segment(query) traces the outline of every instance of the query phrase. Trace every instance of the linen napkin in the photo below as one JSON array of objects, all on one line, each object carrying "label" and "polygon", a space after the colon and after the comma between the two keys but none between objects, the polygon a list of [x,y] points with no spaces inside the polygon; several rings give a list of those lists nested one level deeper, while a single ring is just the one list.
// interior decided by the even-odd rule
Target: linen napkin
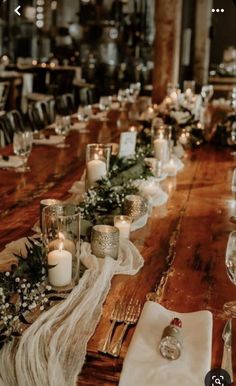
[{"label": "linen napkin", "polygon": [[24,160],[17,156],[9,156],[9,159],[7,160],[2,159],[4,158],[0,158],[0,168],[17,168],[23,165],[23,161]]},{"label": "linen napkin", "polygon": [[[124,361],[123,368],[120,379],[119,386],[161,386],[165,385],[172,386],[197,386],[204,385],[204,379],[211,366],[212,319],[212,314],[208,311],[201,311],[190,313],[179,313],[168,310],[155,302],[147,301],[145,304]],[[176,360],[169,360],[162,357],[159,350],[159,345],[164,328],[169,325],[173,317],[178,317],[182,320],[183,346],[181,356]]]},{"label": "linen napkin", "polygon": [[87,131],[86,126],[87,128],[87,122],[77,122],[73,124],[72,124],[70,128],[70,130],[80,131],[78,132],[86,130],[87,133]]},{"label": "linen napkin", "polygon": [[34,138],[33,143],[36,145],[47,145],[52,146],[60,144],[64,139],[64,137],[59,135],[52,135],[48,138],[44,137],[45,138],[35,139]]}]

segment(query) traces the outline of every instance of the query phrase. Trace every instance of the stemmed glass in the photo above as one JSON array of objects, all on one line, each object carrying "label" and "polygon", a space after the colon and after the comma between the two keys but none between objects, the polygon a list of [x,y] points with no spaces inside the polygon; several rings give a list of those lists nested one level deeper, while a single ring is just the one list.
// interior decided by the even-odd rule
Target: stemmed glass
[{"label": "stemmed glass", "polygon": [[16,132],[14,133],[13,142],[13,149],[14,153],[22,158],[23,163],[22,167],[17,168],[16,172],[25,172],[30,171],[30,167],[28,166],[27,165],[28,158],[32,150],[33,136],[32,132],[28,131],[24,131],[26,132]]},{"label": "stemmed glass", "polygon": [[[236,231],[234,231],[230,233],[230,234],[227,246],[225,261],[227,273],[229,278],[234,285],[236,285]],[[223,307],[224,310],[226,314],[231,316],[232,317],[236,317],[236,301],[230,301],[226,303],[225,303]]]},{"label": "stemmed glass", "polygon": [[141,83],[139,82],[135,83],[131,83],[129,89],[130,97],[131,95],[134,101],[134,103],[137,99],[140,93],[141,87]]},{"label": "stemmed glass", "polygon": [[201,97],[202,95],[204,105],[207,105],[212,97],[214,93],[214,89],[213,85],[204,85],[203,87],[202,85],[201,93]]},{"label": "stemmed glass", "polygon": [[231,183],[231,190],[234,195],[234,208],[235,214],[229,218],[232,223],[236,223],[236,169],[234,169],[234,170]]},{"label": "stemmed glass", "polygon": [[70,129],[71,122],[70,120],[70,116],[63,116],[57,115],[56,117],[55,126],[55,130],[56,134],[61,135],[63,138],[63,142],[57,145],[58,148],[65,148],[70,147],[68,146],[70,145],[65,143],[66,136],[67,136]]},{"label": "stemmed glass", "polygon": [[86,125],[85,123],[88,122],[89,119],[92,112],[91,107],[92,106],[82,106],[80,105],[77,112],[77,116],[80,123],[85,124],[85,126],[84,126],[81,128],[79,130],[80,133],[88,133],[89,131],[86,127]]},{"label": "stemmed glass", "polygon": [[101,96],[99,100],[99,107],[101,111],[108,111],[112,102],[112,97],[110,96]]}]

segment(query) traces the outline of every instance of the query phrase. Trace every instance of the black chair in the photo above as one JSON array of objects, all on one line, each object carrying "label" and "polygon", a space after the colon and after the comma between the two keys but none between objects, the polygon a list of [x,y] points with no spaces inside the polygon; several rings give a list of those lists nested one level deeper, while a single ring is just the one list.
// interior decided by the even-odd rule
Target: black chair
[{"label": "black chair", "polygon": [[10,87],[10,83],[8,82],[0,82],[0,111],[4,111],[5,109],[6,102],[8,97]]},{"label": "black chair", "polygon": [[94,89],[91,87],[82,87],[84,88],[80,88],[79,93],[79,100],[80,104],[85,105],[89,105],[93,104],[95,100],[94,93]]},{"label": "black chair", "polygon": [[6,128],[10,137],[11,141],[11,144],[13,141],[13,137],[15,132],[20,131],[24,132],[25,130],[25,126],[22,115],[21,114],[18,110],[14,110],[7,112],[5,116],[5,122]]},{"label": "black chair", "polygon": [[76,112],[76,109],[73,95],[68,93],[69,94],[64,94],[56,98],[55,108],[57,113],[64,116],[69,115],[70,115]]},{"label": "black chair", "polygon": [[55,118],[55,102],[54,100],[51,100],[47,101],[40,101],[29,105],[28,112],[29,121],[31,125],[33,131],[38,131],[43,129],[49,125],[54,122]]},{"label": "black chair", "polygon": [[0,147],[2,147],[11,144],[12,140],[12,139],[8,130],[6,123],[6,117],[5,115],[0,117],[0,131],[2,135],[1,137],[3,137],[3,142]]}]

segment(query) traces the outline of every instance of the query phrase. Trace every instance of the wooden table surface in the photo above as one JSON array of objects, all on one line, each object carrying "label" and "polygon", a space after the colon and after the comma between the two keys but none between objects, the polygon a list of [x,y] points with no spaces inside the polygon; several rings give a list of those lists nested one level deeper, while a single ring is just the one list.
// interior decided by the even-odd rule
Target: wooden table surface
[{"label": "wooden table surface", "polygon": [[[213,313],[214,319],[212,361],[212,367],[220,367],[223,345],[221,334],[226,318],[222,311],[223,304],[227,301],[236,299],[236,289],[227,276],[224,262],[226,246],[229,234],[236,227],[229,222],[229,218],[236,210],[230,188],[233,168],[236,164],[228,149],[215,148],[207,146],[187,152],[184,161],[185,167],[177,176],[166,179],[161,186],[169,193],[170,197],[166,205],[155,208],[146,226],[132,234],[132,240],[141,252],[145,260],[145,265],[135,277],[120,275],[113,278],[111,290],[104,304],[103,315],[88,346],[88,353],[83,371],[79,376],[78,385],[83,386],[101,385],[106,386],[117,385],[122,365],[134,328],[129,330],[124,342],[120,358],[115,359],[98,353],[99,343],[110,326],[109,317],[115,300],[135,293],[144,304],[148,293],[149,298],[159,302],[167,308],[181,312],[188,312],[206,309]],[[65,199],[69,197],[68,190],[74,181],[80,179],[84,168],[85,145],[94,141],[109,142],[117,137],[116,121],[113,115],[107,123],[93,121],[89,122],[90,134],[82,134],[72,131],[67,140],[71,147],[64,149],[42,146],[35,146],[30,156],[29,163],[32,169],[30,173],[22,174],[11,171],[0,170],[0,250],[4,248],[5,244],[22,236],[28,235],[38,216],[40,199],[53,198]],[[236,322],[233,321],[233,356],[234,372],[236,376]],[[2,149],[1,154],[11,154],[12,148]]]}]

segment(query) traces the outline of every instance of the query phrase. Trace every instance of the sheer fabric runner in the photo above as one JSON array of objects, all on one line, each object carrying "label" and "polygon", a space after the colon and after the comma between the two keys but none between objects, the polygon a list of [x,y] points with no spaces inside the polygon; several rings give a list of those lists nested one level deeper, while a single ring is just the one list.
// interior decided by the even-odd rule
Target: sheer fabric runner
[{"label": "sheer fabric runner", "polygon": [[78,284],[64,301],[41,314],[38,318],[24,333],[18,342],[13,341],[5,345],[0,352],[0,386],[71,386],[76,385],[77,377],[81,370],[85,360],[87,343],[93,334],[102,312],[102,305],[109,291],[112,277],[116,274],[124,274],[135,275],[143,265],[144,261],[136,247],[128,240],[121,240],[118,261],[108,257],[104,259],[98,259],[91,253],[90,244],[86,243],[82,244],[80,259],[88,269],[84,273]]}]

